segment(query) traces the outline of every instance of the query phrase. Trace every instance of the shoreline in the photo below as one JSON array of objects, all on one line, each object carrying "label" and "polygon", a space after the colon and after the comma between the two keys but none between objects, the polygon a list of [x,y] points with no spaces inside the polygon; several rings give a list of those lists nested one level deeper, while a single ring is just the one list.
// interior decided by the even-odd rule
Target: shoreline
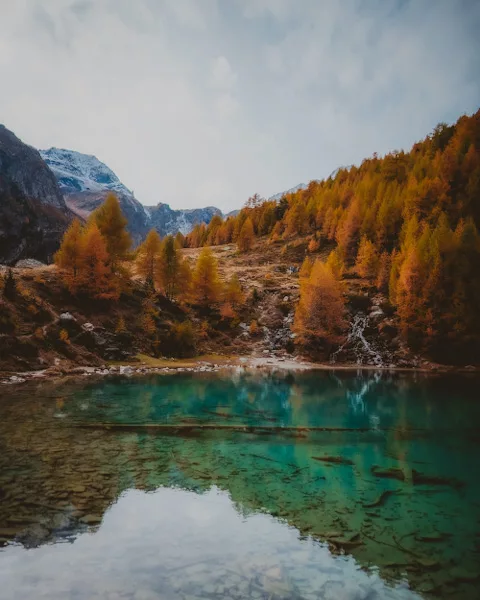
[{"label": "shoreline", "polygon": [[190,359],[149,359],[149,364],[144,361],[119,363],[110,363],[100,366],[64,366],[58,365],[37,371],[0,372],[0,386],[20,385],[28,382],[55,381],[61,382],[70,379],[80,380],[113,376],[139,377],[150,375],[166,375],[180,373],[208,373],[236,369],[284,371],[349,371],[415,373],[438,375],[453,374],[480,374],[480,366],[455,367],[457,366],[430,364],[426,366],[384,366],[349,363],[316,363],[296,357],[222,356],[200,356]]}]

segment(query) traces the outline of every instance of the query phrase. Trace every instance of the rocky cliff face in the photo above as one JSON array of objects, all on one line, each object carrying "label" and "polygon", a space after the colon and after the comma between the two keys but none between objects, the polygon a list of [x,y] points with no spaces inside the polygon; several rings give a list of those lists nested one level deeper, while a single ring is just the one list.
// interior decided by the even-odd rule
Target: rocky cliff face
[{"label": "rocky cliff face", "polygon": [[182,209],[178,210],[172,209],[168,204],[160,203],[154,207],[147,207],[146,209],[150,216],[150,227],[154,227],[161,235],[176,234],[178,231],[185,235],[191,231],[196,224],[204,222],[208,224],[215,214],[222,216],[222,212],[218,208],[210,207],[195,209]]},{"label": "rocky cliff face", "polygon": [[32,257],[44,261],[49,261],[58,247],[61,238],[73,215],[66,205],[61,191],[53,174],[44,161],[37,150],[25,144],[1,124],[0,127],[0,263],[12,263],[21,258]]},{"label": "rocky cliff face", "polygon": [[95,157],[68,150],[53,148],[39,152],[55,175],[69,208],[79,216],[85,218],[103,202],[107,194],[111,192],[115,193],[119,199],[122,210],[129,222],[129,231],[136,245],[142,241],[151,228],[155,228],[163,236],[180,232],[187,234],[196,223],[204,222],[208,223],[215,214],[222,214],[220,210],[214,207],[186,210],[174,210],[167,204],[161,203],[153,207],[144,207],[135,197],[132,191],[127,188],[110,168]]}]

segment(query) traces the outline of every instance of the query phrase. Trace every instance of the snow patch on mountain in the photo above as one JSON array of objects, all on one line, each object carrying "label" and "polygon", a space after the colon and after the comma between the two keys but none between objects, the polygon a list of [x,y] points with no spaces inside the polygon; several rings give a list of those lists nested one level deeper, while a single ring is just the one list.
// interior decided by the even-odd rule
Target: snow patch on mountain
[{"label": "snow patch on mountain", "polygon": [[292,194],[300,190],[306,189],[307,188],[307,184],[301,183],[296,186],[287,190],[286,191],[275,194],[268,198],[268,200],[271,200],[278,201],[283,197],[289,194]]},{"label": "snow patch on mountain", "polygon": [[96,193],[100,192],[111,191],[121,195],[133,197],[133,193],[128,188],[122,184],[114,172],[102,162],[92,155],[88,155],[65,149],[51,148],[47,150],[40,150],[40,154],[55,175],[60,186],[66,193],[87,192]]}]

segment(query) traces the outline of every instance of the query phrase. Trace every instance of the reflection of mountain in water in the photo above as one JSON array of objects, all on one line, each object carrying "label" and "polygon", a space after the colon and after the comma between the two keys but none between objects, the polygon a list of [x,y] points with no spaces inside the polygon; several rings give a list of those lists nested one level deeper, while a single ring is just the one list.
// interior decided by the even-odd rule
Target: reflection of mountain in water
[{"label": "reflection of mountain in water", "polygon": [[[404,572],[418,586],[428,580],[430,588],[452,585],[451,564],[463,563],[465,586],[479,564],[473,554],[466,555],[465,548],[475,543],[475,527],[468,515],[474,515],[475,486],[473,476],[476,458],[467,452],[468,421],[459,424],[459,404],[451,401],[457,387],[442,379],[421,379],[416,382],[409,376],[352,375],[338,371],[333,374],[316,372],[292,376],[238,373],[233,377],[187,376],[103,381],[81,388],[45,384],[34,392],[24,387],[21,399],[0,406],[0,543],[13,539],[31,547],[51,541],[73,540],[78,533],[100,524],[105,512],[126,489],[154,490],[160,487],[176,487],[204,494],[213,485],[227,491],[241,513],[266,512],[295,526],[301,534],[327,541],[334,552],[353,554],[362,565],[378,565],[386,577],[397,577]],[[146,423],[190,424],[196,426],[167,436],[136,427]],[[129,424],[125,431],[76,427],[75,425],[105,423]],[[236,426],[234,430],[201,431],[199,424],[220,423]],[[413,471],[430,476],[425,485],[415,485]],[[241,424],[263,427],[259,434],[242,431]],[[268,427],[292,427],[285,435]],[[468,483],[462,489],[455,487],[457,480]],[[445,443],[445,430],[449,430],[449,442]],[[325,431],[307,429],[322,426]]]}]

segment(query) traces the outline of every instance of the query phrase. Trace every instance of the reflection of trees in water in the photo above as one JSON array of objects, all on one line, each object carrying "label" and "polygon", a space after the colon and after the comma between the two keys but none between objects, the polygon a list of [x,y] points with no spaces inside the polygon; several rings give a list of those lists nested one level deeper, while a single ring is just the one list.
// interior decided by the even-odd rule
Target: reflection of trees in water
[{"label": "reflection of trees in water", "polygon": [[[328,372],[300,373],[294,375],[242,372],[231,379],[216,375],[171,377],[103,383],[103,387],[55,390],[56,400],[28,395],[19,403],[0,408],[0,428],[2,447],[0,487],[8,492],[0,507],[0,527],[11,527],[9,518],[26,519],[18,525],[19,534],[29,530],[28,519],[42,526],[42,534],[23,538],[28,545],[34,538],[42,542],[85,530],[87,523],[99,522],[106,509],[127,488],[154,490],[163,486],[177,486],[200,493],[214,485],[226,491],[242,512],[265,510],[297,527],[301,533],[321,537],[330,531],[340,531],[343,541],[358,534],[363,544],[351,550],[361,562],[383,565],[390,560],[392,549],[381,544],[415,529],[421,531],[426,525],[425,514],[433,514],[438,508],[433,494],[426,504],[412,484],[389,480],[374,481],[371,465],[395,466],[407,472],[413,468],[429,468],[438,473],[450,466],[431,439],[436,427],[445,429],[461,408],[446,401],[455,391],[448,382],[390,374]],[[56,399],[63,399],[63,409],[78,420],[87,417],[137,422],[169,420],[175,422],[188,418],[261,422],[307,427],[323,423],[348,430],[293,436],[214,433],[172,437],[137,432],[121,433],[75,429],[50,417],[58,409]],[[449,493],[439,498],[462,516],[468,513],[468,499],[449,500]],[[395,492],[384,507],[365,509],[379,497],[379,489]],[[354,464],[328,464],[314,459],[323,456],[343,457]],[[370,416],[379,414],[381,434],[371,428]],[[429,430],[424,442],[420,434],[421,430]],[[35,420],[25,419],[25,414],[37,415]],[[431,467],[417,467],[416,459]],[[82,411],[79,406],[87,401],[89,408]],[[15,466],[15,476],[5,468]],[[365,512],[378,512],[375,518]],[[377,540],[372,542],[362,531]],[[366,519],[372,523],[364,530]],[[408,537],[404,544],[415,543]],[[445,550],[439,545],[440,558]]]}]

